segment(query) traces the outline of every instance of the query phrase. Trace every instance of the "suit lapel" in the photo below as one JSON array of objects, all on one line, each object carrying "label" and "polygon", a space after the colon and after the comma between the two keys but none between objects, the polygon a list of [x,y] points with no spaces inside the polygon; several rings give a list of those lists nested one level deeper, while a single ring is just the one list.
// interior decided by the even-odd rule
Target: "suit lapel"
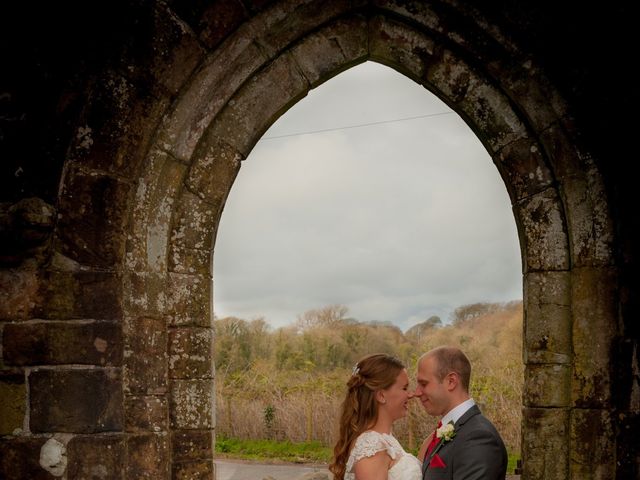
[{"label": "suit lapel", "polygon": [[[476,405],[474,405],[462,415],[454,425],[454,431],[457,433],[468,420],[474,416],[481,413],[479,407]],[[426,474],[427,469],[428,469],[432,459],[444,444],[443,438],[436,445],[433,450],[423,463],[423,479]],[[455,442],[455,437],[449,442],[450,443]]]},{"label": "suit lapel", "polygon": [[[442,447],[444,446],[445,442],[443,438],[441,438],[435,446],[429,456],[425,458],[425,462],[423,462],[423,477],[433,458]],[[454,427],[455,429],[455,424]]]},{"label": "suit lapel", "polygon": [[[426,474],[426,472],[428,469],[432,459],[445,444],[444,440],[440,439],[429,456],[425,458],[425,460],[422,465],[423,479]],[[451,443],[455,438],[448,442]]]}]

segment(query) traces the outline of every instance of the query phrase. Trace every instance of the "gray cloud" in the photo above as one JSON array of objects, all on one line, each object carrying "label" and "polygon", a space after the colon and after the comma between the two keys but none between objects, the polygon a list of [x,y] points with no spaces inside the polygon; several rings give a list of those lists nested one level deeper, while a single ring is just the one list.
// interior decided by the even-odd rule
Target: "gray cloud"
[{"label": "gray cloud", "polygon": [[347,305],[351,315],[361,320],[391,321],[404,329],[435,314],[446,320],[455,306],[478,301],[504,301],[522,297],[520,257],[516,229],[505,186],[484,147],[457,114],[268,140],[272,136],[452,111],[426,89],[386,67],[368,63],[345,72],[312,92],[275,123],[243,164],[224,211],[218,235],[214,260],[215,315],[234,315],[249,319],[263,315],[274,327],[289,323],[306,310],[336,303]]}]

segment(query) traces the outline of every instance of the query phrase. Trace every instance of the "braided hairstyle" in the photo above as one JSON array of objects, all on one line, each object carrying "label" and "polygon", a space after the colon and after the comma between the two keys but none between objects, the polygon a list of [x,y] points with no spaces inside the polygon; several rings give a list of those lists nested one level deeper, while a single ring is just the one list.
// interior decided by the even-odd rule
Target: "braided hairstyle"
[{"label": "braided hairstyle", "polygon": [[406,368],[400,360],[387,354],[371,354],[358,361],[347,384],[348,390],[343,402],[339,426],[339,438],[334,447],[334,458],[328,469],[333,473],[334,480],[343,480],[349,455],[355,441],[360,434],[375,424],[378,414],[378,404],[375,397],[375,393],[380,390],[386,389],[393,385],[401,371]]}]

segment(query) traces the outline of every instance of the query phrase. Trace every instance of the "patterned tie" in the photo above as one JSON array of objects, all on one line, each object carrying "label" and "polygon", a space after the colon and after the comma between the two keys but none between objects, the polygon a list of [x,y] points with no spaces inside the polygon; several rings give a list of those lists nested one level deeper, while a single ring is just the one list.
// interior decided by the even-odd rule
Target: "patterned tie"
[{"label": "patterned tie", "polygon": [[438,429],[442,426],[442,422],[440,421],[439,421],[435,431],[434,431],[432,439],[429,444],[425,455],[425,461],[427,460],[430,454],[433,450],[439,441],[437,437],[437,429]]}]

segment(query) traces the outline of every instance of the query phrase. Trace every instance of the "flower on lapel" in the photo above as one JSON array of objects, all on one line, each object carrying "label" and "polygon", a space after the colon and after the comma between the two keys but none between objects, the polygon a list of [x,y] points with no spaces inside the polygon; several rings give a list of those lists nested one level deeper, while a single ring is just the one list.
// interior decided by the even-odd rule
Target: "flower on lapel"
[{"label": "flower on lapel", "polygon": [[454,426],[453,422],[449,422],[436,430],[436,437],[444,442],[450,441],[455,435]]}]

